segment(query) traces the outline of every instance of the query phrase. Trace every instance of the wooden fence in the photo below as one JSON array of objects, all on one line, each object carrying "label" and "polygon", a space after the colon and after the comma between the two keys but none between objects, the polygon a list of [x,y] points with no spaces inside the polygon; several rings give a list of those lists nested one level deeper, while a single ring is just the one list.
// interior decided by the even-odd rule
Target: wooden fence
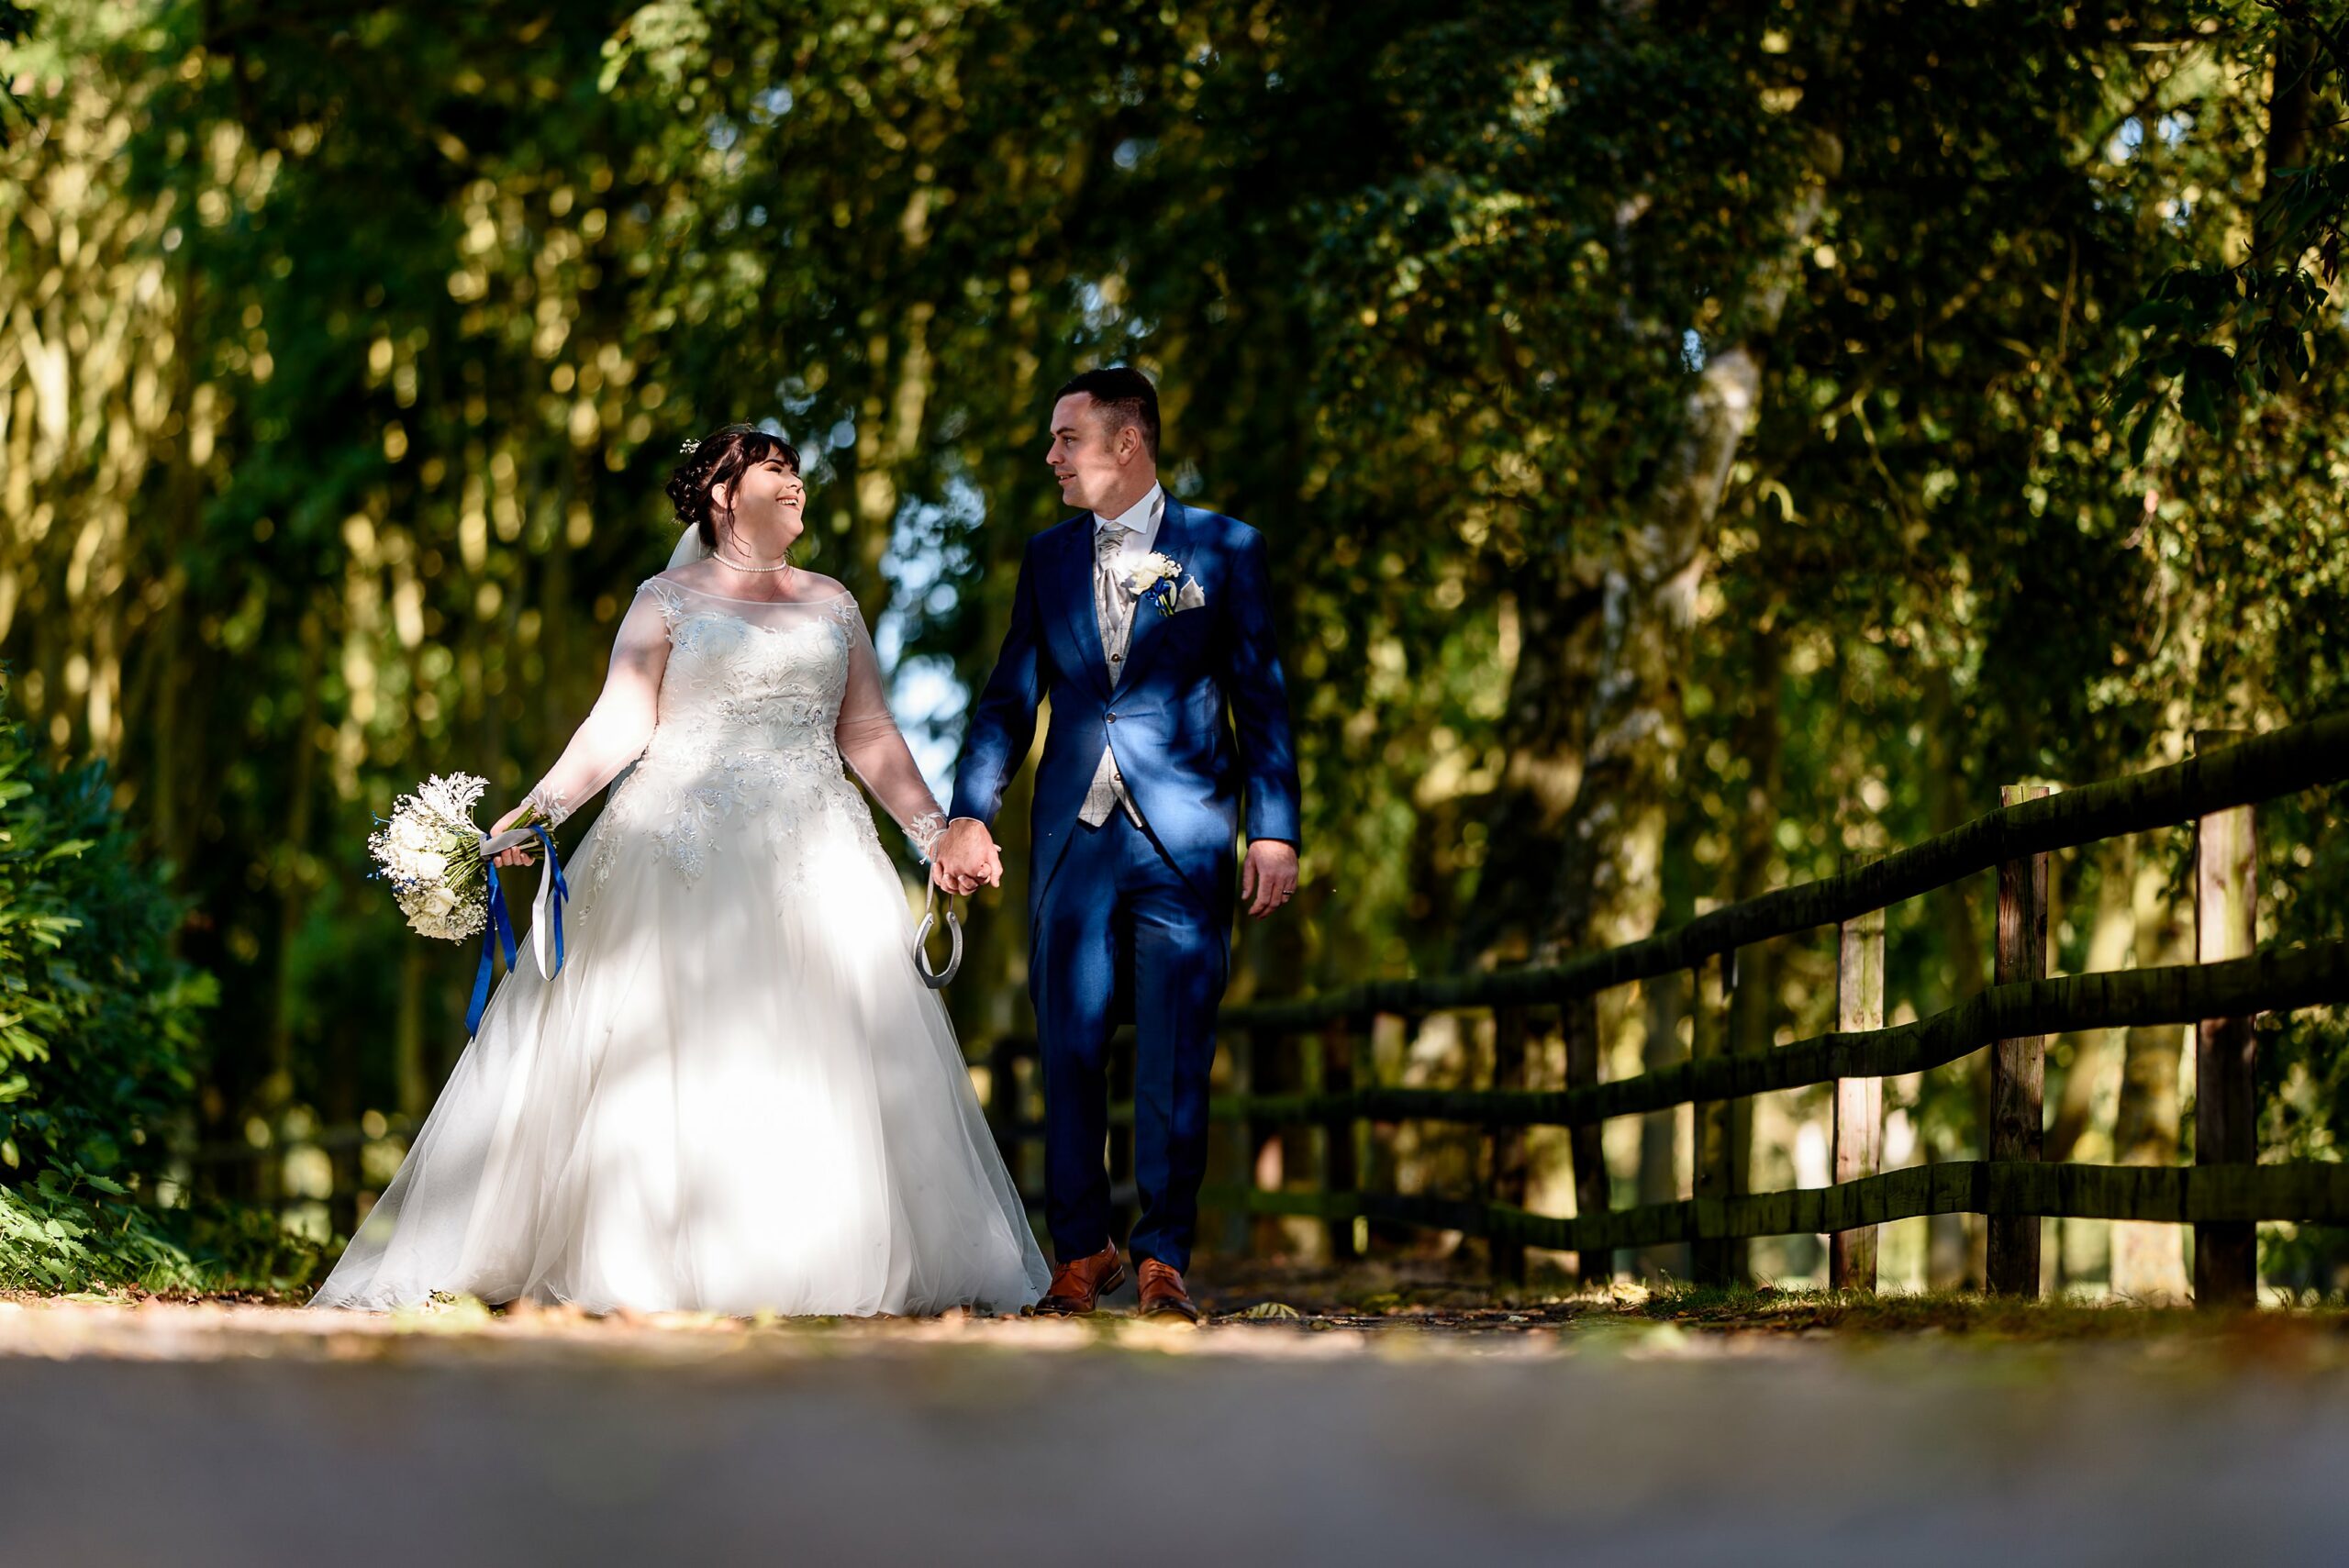
[{"label": "wooden fence", "polygon": [[[1306,1217],[1325,1222],[1333,1255],[1354,1252],[1356,1219],[1488,1238],[1498,1267],[1520,1273],[1527,1246],[1579,1253],[1585,1279],[1606,1277],[1614,1250],[1687,1241],[1699,1280],[1739,1276],[1748,1238],[1827,1232],[1831,1285],[1873,1286],[1879,1224],[1955,1211],[1987,1217],[1987,1285],[2003,1294],[2038,1294],[2042,1218],[2165,1221],[2194,1226],[2194,1293],[2206,1305],[2255,1298],[2254,1225],[2262,1219],[2349,1225],[2349,1163],[2257,1163],[2254,1016],[2349,1001],[2349,943],[2331,940],[2284,951],[2255,951],[2254,804],[2349,778],[2349,713],[2247,739],[2198,735],[2195,757],[2170,767],[2063,792],[2009,789],[2001,808],[1950,832],[1814,882],[1722,907],[1644,940],[1544,965],[1471,974],[1367,982],[1335,992],[1227,1007],[1220,1018],[1234,1082],[1211,1106],[1234,1153],[1204,1200],[1232,1214]],[[2044,1045],[2052,1032],[2165,1024],[2196,1026],[2195,1163],[2187,1169],[2041,1163]],[[2193,824],[2196,964],[2046,978],[2047,856],[2109,838]],[[1886,908],[1995,867],[1998,884],[1994,984],[1945,1012],[1896,1028],[1884,1026]],[[1739,949],[1831,926],[1837,928],[1837,1031],[1762,1051],[1731,1051],[1726,1014]],[[1987,1159],[1881,1172],[1882,1079],[1952,1063],[1980,1050],[1991,1052]],[[1439,1012],[1489,1013],[1494,1031],[1492,1087],[1409,1088],[1359,1084],[1366,1036],[1382,1015],[1415,1022]],[[1749,1160],[1732,1107],[1764,1092],[1833,1084],[1831,1186],[1756,1194],[1745,1190]],[[1373,1125],[1411,1120],[1470,1124],[1488,1140],[1488,1196],[1454,1198],[1359,1190],[1364,1136]],[[1597,996],[1607,988],[1687,973],[1695,1018],[1689,1060],[1619,1081],[1600,1082]],[[1612,1210],[1598,1133],[1606,1118],[1695,1106],[1695,1195],[1681,1201]],[[1525,1128],[1568,1129],[1577,1213],[1568,1219],[1526,1209]],[[989,1075],[997,1132],[1015,1173],[1036,1130],[1027,1106],[1027,1041],[998,1042]],[[1252,1178],[1253,1153],[1284,1128],[1315,1128],[1315,1190],[1262,1190]],[[1541,1025],[1564,1033],[1566,1087],[1525,1087],[1527,1044]],[[1286,1047],[1301,1093],[1251,1093],[1257,1068]]]},{"label": "wooden fence", "polygon": [[[1299,1216],[1324,1223],[1333,1256],[1356,1252],[1356,1220],[1486,1238],[1501,1272],[1521,1275],[1526,1247],[1579,1253],[1585,1279],[1606,1277],[1617,1250],[1687,1241],[1698,1280],[1737,1278],[1750,1238],[1826,1232],[1831,1284],[1868,1287],[1876,1278],[1876,1227],[1892,1220],[1954,1212],[1988,1218],[1987,1286],[2023,1296],[2040,1289],[2040,1219],[2051,1217],[2192,1224],[2195,1296],[2208,1305],[2255,1297],[2254,1226],[2262,1219],[2349,1225],[2349,1164],[2257,1162],[2254,1017],[2349,1001],[2349,943],[2333,939],[2283,951],[2254,951],[2256,886],[2253,808],[2258,802],[2349,780],[2349,713],[2246,739],[2198,735],[2196,757],[2170,767],[2063,792],[2008,790],[2002,808],[1922,843],[1703,915],[1643,940],[1550,964],[1460,975],[1374,981],[1316,995],[1226,1007],[1220,1018],[1232,1084],[1210,1104],[1230,1158],[1202,1202],[1226,1215],[1225,1246],[1246,1245],[1249,1216]],[[2195,1164],[2185,1169],[2040,1162],[2043,1050],[2052,1032],[2167,1024],[2196,1026]],[[2047,859],[2052,851],[2183,823],[2195,826],[2196,964],[2046,978]],[[1909,1024],[1884,1026],[1886,908],[1995,867],[1998,884],[1994,984],[1952,1008]],[[1726,1021],[1740,949],[1832,926],[1837,929],[1837,1030],[1765,1051],[1732,1051]],[[1987,1158],[1881,1172],[1882,1079],[1945,1065],[1981,1050],[1991,1052]],[[1736,1102],[1765,1092],[1833,1084],[1832,1185],[1759,1194],[1746,1190],[1750,1156]],[[1494,1067],[1490,1087],[1401,1088],[1364,1083],[1367,1035],[1382,1016],[1415,1022],[1442,1012],[1490,1015]],[[1486,1195],[1456,1197],[1362,1190],[1358,1176],[1374,1127],[1412,1120],[1467,1124],[1486,1142]],[[1688,1061],[1602,1083],[1596,997],[1607,988],[1687,973],[1695,1027]],[[1694,1196],[1613,1210],[1598,1134],[1605,1119],[1695,1106]],[[358,1149],[408,1129],[387,1123],[373,1129],[335,1128],[193,1151],[197,1167],[283,1162],[295,1148],[332,1155],[331,1192],[292,1195],[279,1180],[256,1183],[265,1201],[323,1204],[333,1229],[355,1220]],[[985,1053],[988,1117],[1015,1178],[1031,1194],[1040,1184],[1029,1156],[1041,1131],[1032,1040],[997,1040]],[[1577,1213],[1562,1218],[1528,1211],[1524,1129],[1537,1126],[1567,1129]],[[1267,1189],[1253,1180],[1255,1153],[1286,1128],[1313,1129],[1313,1190]],[[1565,1087],[1527,1087],[1528,1044],[1551,1027],[1564,1037]],[[1112,1168],[1130,1171],[1130,1100],[1112,1106]],[[1252,1083],[1284,1052],[1294,1092],[1252,1093]]]}]

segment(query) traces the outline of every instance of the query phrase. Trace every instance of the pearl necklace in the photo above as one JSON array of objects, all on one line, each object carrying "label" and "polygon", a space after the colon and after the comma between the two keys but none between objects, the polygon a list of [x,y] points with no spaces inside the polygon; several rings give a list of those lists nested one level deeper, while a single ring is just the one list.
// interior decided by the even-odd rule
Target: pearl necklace
[{"label": "pearl necklace", "polygon": [[722,552],[713,550],[712,554],[714,559],[734,570],[746,573],[766,573],[790,570],[793,563],[787,559],[772,565],[751,565],[736,562]]}]

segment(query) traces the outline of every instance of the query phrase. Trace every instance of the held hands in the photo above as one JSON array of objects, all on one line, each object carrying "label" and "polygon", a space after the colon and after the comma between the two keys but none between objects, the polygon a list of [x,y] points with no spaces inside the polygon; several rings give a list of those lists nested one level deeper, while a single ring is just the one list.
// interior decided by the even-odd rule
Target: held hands
[{"label": "held hands", "polygon": [[968,895],[982,885],[1000,886],[1002,872],[1000,853],[986,826],[974,817],[954,818],[932,847],[931,881],[941,889],[953,895]]},{"label": "held hands", "polygon": [[[501,851],[493,858],[495,864],[501,867],[525,866],[534,862],[537,842],[534,838],[529,843]],[[529,804],[516,806],[495,823],[490,830],[490,836],[494,837],[516,826],[529,811]]]},{"label": "held hands", "polygon": [[[932,847],[931,881],[943,891],[966,895],[981,885],[1000,886],[1002,869],[999,851],[985,825],[973,818],[955,818]],[[1295,846],[1281,840],[1260,840],[1250,842],[1241,872],[1241,895],[1252,915],[1261,919],[1294,897],[1298,879],[1298,860]]]},{"label": "held hands", "polygon": [[1298,858],[1295,845],[1280,840],[1256,840],[1250,841],[1241,871],[1241,895],[1252,916],[1261,919],[1290,900],[1298,883]]}]

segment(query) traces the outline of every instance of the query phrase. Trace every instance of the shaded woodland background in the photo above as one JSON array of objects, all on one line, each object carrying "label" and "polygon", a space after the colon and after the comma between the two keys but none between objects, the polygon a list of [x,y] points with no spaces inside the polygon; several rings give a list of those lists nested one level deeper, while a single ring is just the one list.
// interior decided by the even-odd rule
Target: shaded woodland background
[{"label": "shaded woodland background", "polygon": [[[1743,4],[878,3],[399,4],[52,0],[4,55],[16,86],[0,178],[0,635],[26,777],[95,791],[153,938],[125,972],[89,923],[50,933],[83,990],[169,988],[168,1026],[120,1024],[116,1110],[64,1118],[76,1013],[0,1046],[0,1187],[62,1169],[167,1199],[205,1184],[179,1152],[424,1110],[457,1052],[473,953],[411,939],[363,869],[370,817],[429,771],[479,771],[513,799],[590,706],[618,613],[674,539],[659,489],[679,439],[733,418],[771,419],[810,455],[812,564],[852,584],[896,666],[902,717],[942,757],[1002,632],[1021,542],[1059,516],[1040,461],[1050,392],[1075,369],[1123,360],[1160,378],[1175,492],[1254,521],[1272,539],[1308,801],[1305,885],[1288,915],[1241,933],[1234,997],[1606,946],[1995,808],[2001,784],[2087,782],[2186,756],[2197,728],[2264,729],[2339,707],[2349,662],[2349,366],[2337,290],[2343,6],[1824,0]],[[2176,1029],[2054,1043],[2048,1159],[2171,1162],[2182,1156]],[[2055,868],[2059,972],[2190,958],[2182,835],[2150,835]],[[2349,1127],[2342,1032],[2321,1013],[2262,1026],[2271,1151],[2328,1159]],[[2262,811],[2264,940],[2340,931],[2349,854],[2316,796]],[[1936,1011],[1987,980],[1987,884],[1891,912],[1891,1018]],[[952,1006],[970,1045],[1026,1029],[1020,794],[1001,821],[1014,875],[979,912]],[[1760,1041],[1828,1028],[1834,972],[1826,940],[1749,953],[1731,1027]],[[1979,1147],[1980,1082],[1956,1068],[1893,1086],[1890,1162],[1958,1157]],[[2053,1251],[2060,1275],[2156,1294],[2179,1281],[2176,1243],[2078,1224]],[[1814,1090],[1757,1110],[1755,1187],[1824,1182],[1826,1098]],[[1680,999],[1665,986],[1609,998],[1608,1075],[1686,1049]],[[1685,1190],[1685,1127],[1608,1129],[1623,1200]],[[1473,1074],[1489,1040],[1443,1023],[1375,1043],[1386,1082]],[[1977,1266],[1957,1223],[1887,1242],[1887,1273],[1955,1284]],[[2270,1283],[2338,1290],[2339,1243],[2271,1229]],[[1397,1142],[1405,1184],[1473,1181],[1474,1146],[1420,1133]],[[1562,1151],[1535,1138],[1536,1207],[1570,1207]],[[1756,1262],[1788,1275],[1816,1269],[1798,1239]]]}]

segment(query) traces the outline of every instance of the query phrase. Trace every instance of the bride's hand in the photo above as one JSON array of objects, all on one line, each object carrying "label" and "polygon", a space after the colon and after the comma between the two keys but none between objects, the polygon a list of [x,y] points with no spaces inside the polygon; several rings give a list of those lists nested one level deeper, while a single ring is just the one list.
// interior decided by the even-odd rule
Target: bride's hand
[{"label": "bride's hand", "polygon": [[[501,851],[494,857],[495,863],[501,867],[525,866],[533,863],[537,845],[535,839],[528,843]],[[494,837],[516,826],[529,809],[527,803],[511,809],[492,827],[489,834]]]},{"label": "bride's hand", "polygon": [[970,895],[982,884],[1000,886],[1001,864],[999,852],[985,825],[972,818],[956,818],[933,845],[932,881],[941,889],[953,895]]}]

